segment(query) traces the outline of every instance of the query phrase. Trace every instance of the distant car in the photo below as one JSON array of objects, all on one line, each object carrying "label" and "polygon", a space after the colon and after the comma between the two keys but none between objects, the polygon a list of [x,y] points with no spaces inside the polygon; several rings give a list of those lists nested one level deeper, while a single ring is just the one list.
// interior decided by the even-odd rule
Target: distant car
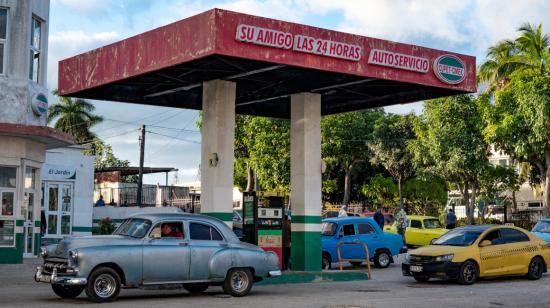
[{"label": "distant car", "polygon": [[[408,222],[408,226],[405,233],[405,241],[408,246],[421,246],[428,245],[434,239],[438,238],[450,230],[443,228],[439,220],[436,217],[426,216],[411,215],[407,216]],[[384,231],[398,234],[395,222],[393,225],[384,227]]]},{"label": "distant car", "polygon": [[144,287],[149,285],[180,284],[189,292],[198,293],[205,291],[210,285],[221,285],[225,292],[233,296],[244,296],[249,293],[254,282],[281,274],[277,255],[272,252],[266,252],[257,246],[241,242],[224,222],[212,217],[190,214],[142,213],[127,219],[116,229],[113,235],[98,236],[73,237],[62,240],[59,244],[43,247],[41,254],[44,259],[44,264],[36,269],[35,281],[50,283],[55,294],[63,298],[75,298],[84,290],[89,299],[96,302],[113,301],[118,295],[121,287],[129,288]]},{"label": "distant car", "polygon": [[547,242],[521,228],[497,225],[475,225],[453,229],[438,239],[431,245],[409,251],[402,266],[403,275],[412,277],[416,280],[422,282],[427,281],[431,278],[440,278],[457,279],[460,284],[473,284],[479,277],[492,277],[501,276],[524,275],[528,278],[534,280],[539,279],[547,269],[548,262],[550,262],[550,248]]},{"label": "distant car", "polygon": [[[364,217],[341,217],[339,218],[332,218],[323,220],[322,225],[322,263],[323,269],[329,269],[332,262],[337,262],[338,258],[337,247],[339,242],[352,242],[365,243],[368,248],[370,260],[374,262],[375,266],[381,268],[387,268],[393,261],[393,256],[398,255],[403,245],[403,241],[401,235],[392,234],[383,232],[378,225],[373,219]],[[347,245],[341,245],[341,255],[343,259],[366,259],[365,251],[362,245]],[[363,262],[353,261],[352,265],[359,265]]]},{"label": "distant car", "polygon": [[[331,210],[330,211],[326,211],[322,214],[322,218],[324,219],[329,218],[333,218],[338,217],[339,213],[339,211],[335,211]],[[356,217],[360,216],[359,214],[351,212],[347,212],[348,217],[349,216]]]},{"label": "distant car", "polygon": [[540,238],[550,243],[550,219],[542,219],[533,227],[532,232],[534,234]]},{"label": "distant car", "polygon": [[[395,221],[393,214],[389,213],[382,213],[384,217],[384,225],[387,226],[391,226]],[[364,212],[364,213],[359,216],[362,216],[372,218],[374,217],[375,212]]]}]

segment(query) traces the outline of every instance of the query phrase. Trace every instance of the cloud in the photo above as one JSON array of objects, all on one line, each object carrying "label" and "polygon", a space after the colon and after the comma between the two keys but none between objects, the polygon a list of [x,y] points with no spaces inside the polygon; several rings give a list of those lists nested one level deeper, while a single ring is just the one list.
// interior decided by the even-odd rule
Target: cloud
[{"label": "cloud", "polygon": [[57,88],[58,80],[58,62],[61,60],[89,50],[115,41],[120,38],[119,33],[113,31],[107,32],[87,32],[80,30],[74,31],[65,31],[53,33],[49,36],[48,55],[48,86],[51,90]]},{"label": "cloud", "polygon": [[111,0],[53,0],[52,3],[54,5],[58,4],[63,5],[79,12],[89,14],[96,13],[99,11],[105,10],[107,6],[108,7]]}]

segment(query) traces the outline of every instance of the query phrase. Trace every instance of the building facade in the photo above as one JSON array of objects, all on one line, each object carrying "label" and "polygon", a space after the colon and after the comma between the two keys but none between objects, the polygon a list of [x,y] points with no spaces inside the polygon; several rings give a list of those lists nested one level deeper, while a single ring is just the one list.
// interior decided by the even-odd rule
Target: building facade
[{"label": "building facade", "polygon": [[46,82],[47,49],[48,43],[49,0],[0,0],[0,196],[2,204],[0,212],[0,263],[21,263],[24,256],[32,256],[37,254],[39,249],[40,233],[41,175],[47,149],[74,144],[72,137],[45,126],[48,104]]}]

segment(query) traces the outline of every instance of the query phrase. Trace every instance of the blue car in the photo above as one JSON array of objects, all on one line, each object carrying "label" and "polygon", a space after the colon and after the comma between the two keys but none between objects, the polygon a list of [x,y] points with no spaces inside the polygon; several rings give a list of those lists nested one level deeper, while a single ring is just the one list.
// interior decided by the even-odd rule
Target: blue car
[{"label": "blue car", "polygon": [[550,219],[542,219],[533,227],[532,232],[540,238],[550,243]]},{"label": "blue car", "polygon": [[[401,251],[403,247],[403,239],[400,235],[384,232],[372,218],[362,217],[343,217],[339,218],[330,218],[323,220],[322,227],[322,263],[323,269],[330,269],[332,262],[338,262],[338,258],[337,247],[339,242],[361,242],[366,244],[369,252],[370,260],[374,262],[375,266],[379,268],[387,268],[393,261],[393,256],[398,255]],[[342,259],[351,259],[355,260],[366,259],[365,251],[363,245],[354,245],[345,244],[341,246],[341,253]],[[362,262],[352,260],[351,265],[360,265]]]}]

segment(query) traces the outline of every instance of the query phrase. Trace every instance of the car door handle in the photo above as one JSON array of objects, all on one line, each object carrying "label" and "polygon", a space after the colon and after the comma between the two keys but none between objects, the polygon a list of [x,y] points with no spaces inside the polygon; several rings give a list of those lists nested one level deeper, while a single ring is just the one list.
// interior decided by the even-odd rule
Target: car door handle
[{"label": "car door handle", "polygon": [[228,247],[228,244],[226,243],[220,243],[219,246],[222,247]]},{"label": "car door handle", "polygon": [[186,242],[182,242],[178,244],[180,245],[178,246],[186,246],[190,245]]}]

